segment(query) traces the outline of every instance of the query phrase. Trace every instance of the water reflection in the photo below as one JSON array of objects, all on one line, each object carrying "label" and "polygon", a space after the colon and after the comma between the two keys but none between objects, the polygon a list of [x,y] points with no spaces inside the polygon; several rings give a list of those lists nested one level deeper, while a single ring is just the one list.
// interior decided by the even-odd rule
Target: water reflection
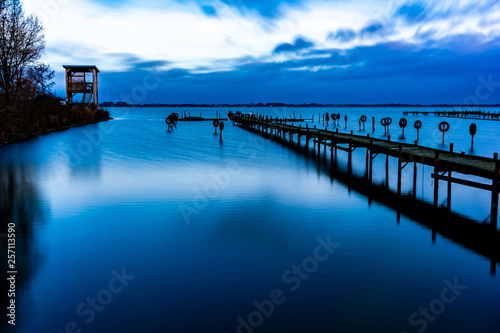
[{"label": "water reflection", "polygon": [[101,171],[101,165],[102,157],[101,146],[103,139],[103,132],[95,125],[90,127],[83,129],[79,135],[67,136],[67,143],[66,152],[68,160],[68,164],[70,171],[70,175],[73,179],[98,180],[100,179]]},{"label": "water reflection", "polygon": [[[3,273],[13,269],[7,267],[8,263],[7,259],[8,247],[8,225],[15,222],[15,247],[11,250],[15,250],[16,290],[16,302],[19,298],[19,292],[32,277],[36,268],[41,264],[40,254],[34,251],[34,227],[45,223],[45,214],[42,206],[40,192],[36,184],[33,170],[27,167],[15,165],[0,165],[0,249],[4,255],[0,265]],[[4,310],[10,301],[7,294],[8,288],[8,282],[4,277],[0,283],[0,287],[2,291],[0,299],[0,305]],[[0,326],[0,331],[4,331],[7,325],[6,320],[2,320]]]},{"label": "water reflection", "polygon": [[[279,137],[273,137],[274,140],[317,162],[318,175],[323,174],[328,175],[332,181],[338,181],[346,185],[350,193],[351,189],[366,196],[369,204],[375,201],[393,209],[396,213],[396,221],[399,225],[401,213],[431,230],[431,243],[436,243],[438,233],[443,236],[489,259],[490,263],[490,271],[491,275],[496,275],[496,266],[500,261],[500,233],[491,230],[489,225],[471,219],[456,213],[451,212],[446,208],[436,208],[430,203],[420,200],[413,194],[399,196],[389,188],[389,174],[386,163],[386,176],[383,184],[369,184],[366,175],[366,170],[360,173],[354,173],[348,162],[339,165],[335,154],[334,159],[330,160],[329,152],[323,151],[319,154],[316,146],[307,148],[296,143]],[[255,133],[267,137],[269,136],[265,133],[255,130],[249,130]]]}]

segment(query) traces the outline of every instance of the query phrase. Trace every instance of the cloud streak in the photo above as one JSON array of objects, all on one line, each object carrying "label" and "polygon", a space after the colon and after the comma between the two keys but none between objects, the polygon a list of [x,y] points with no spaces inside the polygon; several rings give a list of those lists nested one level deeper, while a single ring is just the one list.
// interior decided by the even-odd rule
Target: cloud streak
[{"label": "cloud streak", "polygon": [[[500,45],[500,1],[484,0],[433,1],[429,0],[389,1],[364,0],[350,1],[295,0],[287,1],[206,0],[181,1],[137,0],[79,1],[60,0],[60,6],[49,15],[37,0],[25,0],[26,11],[38,13],[44,19],[48,43],[46,59],[55,70],[68,63],[89,63],[98,65],[103,73],[103,79],[127,78],[132,83],[143,70],[153,70],[164,74],[167,78],[159,89],[163,94],[170,89],[177,91],[176,98],[187,95],[178,90],[182,87],[191,92],[189,101],[195,101],[193,96],[203,96],[196,88],[201,87],[214,95],[215,87],[227,89],[240,98],[246,98],[244,92],[259,101],[270,97],[265,89],[290,91],[290,85],[316,87],[296,93],[275,92],[277,97],[292,99],[298,96],[312,101],[327,98],[340,99],[338,95],[328,93],[330,85],[337,86],[340,79],[353,90],[368,89],[358,94],[343,94],[358,99],[362,96],[371,96],[373,89],[386,83],[389,90],[416,79],[416,84],[440,87],[439,81],[449,83],[454,97],[442,94],[442,98],[458,100],[467,82],[450,80],[468,80],[471,87],[475,84],[474,75],[499,72],[499,66],[493,59]],[[101,95],[114,99],[119,93],[101,83]],[[435,94],[420,87],[422,100]],[[57,89],[62,90],[62,77],[58,75]],[[399,97],[410,96],[406,91],[398,91]],[[239,88],[241,93],[233,92]]]}]

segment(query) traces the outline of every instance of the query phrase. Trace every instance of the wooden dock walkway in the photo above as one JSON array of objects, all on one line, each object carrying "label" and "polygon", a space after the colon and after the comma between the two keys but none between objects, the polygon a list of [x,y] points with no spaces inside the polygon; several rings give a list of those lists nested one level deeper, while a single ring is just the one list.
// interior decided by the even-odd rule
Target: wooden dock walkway
[{"label": "wooden dock walkway", "polygon": [[212,121],[216,120],[221,121],[226,121],[230,119],[226,118],[204,118],[200,116],[189,116],[187,117],[179,118],[178,121]]},{"label": "wooden dock walkway", "polygon": [[[369,184],[372,184],[373,159],[379,155],[386,155],[386,173],[388,173],[388,161],[390,156],[398,159],[398,172],[397,195],[401,197],[401,177],[402,171],[408,164],[412,163],[414,168],[413,177],[413,193],[416,194],[417,172],[418,164],[434,167],[434,171],[431,176],[434,180],[434,207],[438,205],[438,196],[439,180],[446,181],[448,189],[447,194],[447,209],[451,210],[451,184],[454,183],[491,191],[491,211],[490,224],[493,229],[497,230],[498,206],[498,200],[500,188],[500,161],[497,154],[492,158],[482,157],[453,152],[453,145],[450,145],[450,151],[442,150],[411,144],[402,143],[381,139],[358,135],[341,133],[319,128],[300,125],[296,126],[283,123],[268,122],[264,119],[240,114],[236,115],[232,114],[229,118],[240,126],[259,130],[269,135],[283,138],[292,141],[296,134],[299,147],[304,136],[306,147],[309,147],[309,142],[312,138],[320,156],[322,144],[326,152],[326,147],[330,147],[332,160],[337,154],[337,150],[347,151],[348,155],[348,170],[352,170],[352,154],[355,149],[360,148],[366,149],[366,165]],[[461,174],[467,174],[483,178],[484,182],[473,181],[453,176],[454,172]]]}]

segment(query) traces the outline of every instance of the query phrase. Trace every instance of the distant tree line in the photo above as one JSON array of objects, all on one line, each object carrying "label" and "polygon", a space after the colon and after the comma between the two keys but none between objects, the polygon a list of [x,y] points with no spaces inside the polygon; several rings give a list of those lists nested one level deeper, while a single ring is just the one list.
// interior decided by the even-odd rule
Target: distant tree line
[{"label": "distant tree line", "polygon": [[104,102],[99,105],[106,107],[212,107],[210,108],[219,107],[294,107],[371,107],[468,107],[466,106],[475,107],[499,107],[500,104],[485,104],[477,105],[455,104],[409,104],[397,103],[375,104],[330,104],[308,103],[294,104],[275,102],[277,103],[250,103],[228,104],[205,103],[201,104],[196,103],[170,104],[161,103],[143,104],[129,104],[125,102],[119,101],[117,102]]}]

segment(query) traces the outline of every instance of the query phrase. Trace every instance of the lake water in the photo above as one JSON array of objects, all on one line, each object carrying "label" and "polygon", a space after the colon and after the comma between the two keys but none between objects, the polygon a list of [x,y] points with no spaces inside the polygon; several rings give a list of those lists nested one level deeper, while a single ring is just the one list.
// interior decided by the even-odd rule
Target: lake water
[{"label": "lake water", "polygon": [[[245,332],[500,332],[500,285],[498,273],[492,275],[490,259],[439,234],[434,242],[429,228],[403,214],[398,224],[395,209],[368,198],[325,170],[317,160],[226,122],[222,142],[210,122],[178,123],[177,128],[168,133],[164,118],[173,111],[213,117],[218,109],[225,116],[229,109],[110,108],[114,120],[51,134],[0,149],[0,204],[3,225],[16,222],[16,326],[13,330],[4,314],[0,330],[25,333],[38,332]],[[358,120],[363,113],[370,119],[360,134],[385,137],[379,118],[392,116],[391,140],[413,142],[417,135],[412,123],[419,118],[424,123],[418,144],[445,149],[453,142],[456,150],[489,157],[500,150],[499,121],[447,119],[451,126],[444,143],[436,125],[444,119],[432,117],[409,118],[404,139],[397,124],[403,109],[363,108],[339,109],[287,108],[231,109],[262,114],[316,116],[309,126],[327,127],[318,121],[318,113],[333,111],[342,115],[339,131],[359,133]],[[489,217],[489,193],[453,184],[452,210],[480,222]],[[419,168],[417,198],[431,203],[433,187],[429,168]],[[385,158],[374,159],[374,182],[385,182]],[[354,151],[354,173],[364,173],[364,150]],[[411,190],[413,169],[403,171],[403,193]],[[479,126],[472,151],[468,129],[472,121]],[[11,298],[7,298],[9,283],[0,284],[4,310]],[[338,152],[338,167],[346,166],[346,153]],[[2,233],[0,247],[6,252],[7,234]],[[372,134],[371,117],[376,116],[376,128]],[[445,185],[439,197],[446,200]],[[7,273],[6,260],[2,261],[2,270]],[[348,113],[347,129],[342,117]],[[390,188],[395,188],[394,177],[390,179]]]}]

